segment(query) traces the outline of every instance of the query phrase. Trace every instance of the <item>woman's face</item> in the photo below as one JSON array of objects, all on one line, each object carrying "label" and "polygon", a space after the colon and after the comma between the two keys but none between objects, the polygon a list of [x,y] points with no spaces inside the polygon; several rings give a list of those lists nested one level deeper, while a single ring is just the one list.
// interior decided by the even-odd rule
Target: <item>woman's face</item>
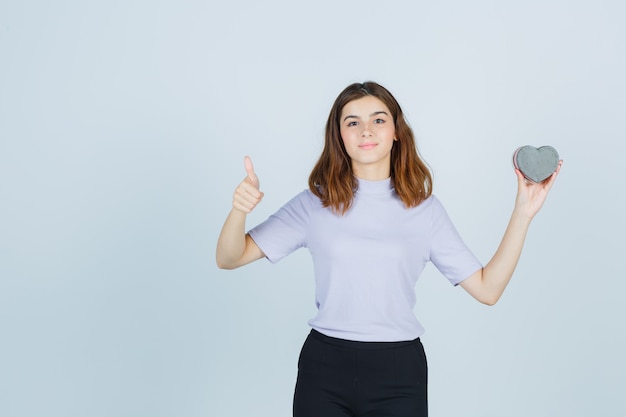
[{"label": "woman's face", "polygon": [[340,133],[346,150],[351,159],[353,172],[359,178],[367,180],[383,180],[390,176],[391,151],[395,137],[395,128],[392,114],[384,103],[379,99],[373,96],[367,96],[350,102],[343,107],[340,118]]}]

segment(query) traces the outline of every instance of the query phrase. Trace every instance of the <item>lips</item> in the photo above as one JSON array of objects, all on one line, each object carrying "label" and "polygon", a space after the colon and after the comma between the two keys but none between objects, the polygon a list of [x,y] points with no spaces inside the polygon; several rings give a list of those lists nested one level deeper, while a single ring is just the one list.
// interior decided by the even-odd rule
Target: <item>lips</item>
[{"label": "lips", "polygon": [[377,144],[375,143],[365,143],[360,145],[359,144],[359,148],[365,150],[373,149],[373,148],[377,146]]}]

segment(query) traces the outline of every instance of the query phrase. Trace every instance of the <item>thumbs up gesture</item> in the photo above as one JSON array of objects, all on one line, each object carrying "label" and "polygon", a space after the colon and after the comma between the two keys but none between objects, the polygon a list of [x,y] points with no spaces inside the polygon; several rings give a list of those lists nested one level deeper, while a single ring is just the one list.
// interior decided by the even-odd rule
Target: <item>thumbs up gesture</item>
[{"label": "thumbs up gesture", "polygon": [[264,194],[259,189],[260,185],[258,176],[256,174],[250,157],[246,156],[244,159],[244,165],[247,175],[238,186],[235,191],[233,199],[233,208],[247,214],[253,210],[261,200]]}]

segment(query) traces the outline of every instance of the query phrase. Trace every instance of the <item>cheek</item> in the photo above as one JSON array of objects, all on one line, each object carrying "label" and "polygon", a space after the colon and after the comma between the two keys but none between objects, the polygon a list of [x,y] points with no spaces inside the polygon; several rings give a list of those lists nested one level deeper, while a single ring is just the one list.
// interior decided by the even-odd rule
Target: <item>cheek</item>
[{"label": "cheek", "polygon": [[341,129],[339,133],[340,133],[340,137],[343,142],[345,143],[345,139],[346,135],[343,129]]},{"label": "cheek", "polygon": [[340,136],[345,146],[348,146],[350,144],[351,140],[351,136],[349,131],[341,130],[340,131]]},{"label": "cheek", "polygon": [[356,146],[354,140],[351,140],[351,137],[349,133],[343,133],[342,131],[341,136],[341,140],[343,144],[344,149],[347,155],[351,158],[353,158],[354,152]]},{"label": "cheek", "polygon": [[386,131],[387,135],[393,138],[394,137],[396,132],[395,133],[395,128],[392,124],[391,126],[386,127]]}]

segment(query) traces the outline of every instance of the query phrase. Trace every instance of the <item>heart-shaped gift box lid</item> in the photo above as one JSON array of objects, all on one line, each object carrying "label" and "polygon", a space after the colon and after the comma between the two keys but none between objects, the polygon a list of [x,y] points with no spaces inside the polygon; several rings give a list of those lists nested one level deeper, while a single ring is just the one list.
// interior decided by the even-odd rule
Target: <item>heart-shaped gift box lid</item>
[{"label": "heart-shaped gift box lid", "polygon": [[551,146],[542,146],[538,148],[528,145],[518,148],[515,152],[513,158],[514,166],[528,179],[534,182],[539,183],[552,175],[557,169],[559,161],[559,155],[555,148]]}]

